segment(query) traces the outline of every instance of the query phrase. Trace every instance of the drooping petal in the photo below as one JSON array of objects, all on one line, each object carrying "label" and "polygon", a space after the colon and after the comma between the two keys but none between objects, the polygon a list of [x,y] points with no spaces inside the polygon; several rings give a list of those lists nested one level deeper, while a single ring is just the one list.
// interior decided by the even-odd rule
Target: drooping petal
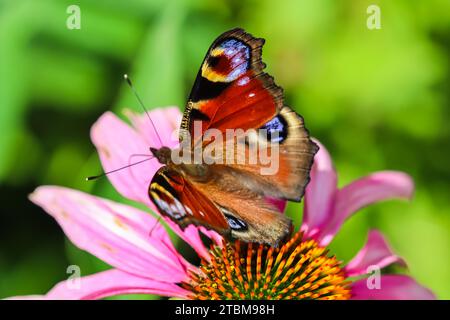
[{"label": "drooping petal", "polygon": [[[191,266],[177,253],[164,229],[151,215],[134,208],[96,197],[77,191],[60,187],[44,186],[36,189],[30,197],[33,202],[39,205],[57,220],[70,240],[80,248],[87,251],[115,267],[119,269],[138,276],[169,282],[179,282],[187,278],[186,269]],[[153,230],[150,237],[149,230]]]},{"label": "drooping petal", "polygon": [[411,199],[414,189],[414,184],[410,176],[402,172],[390,171],[383,171],[369,175],[354,182],[339,190],[337,194],[334,212],[329,218],[326,225],[321,231],[321,245],[325,246],[329,244],[344,222],[347,218],[360,209],[370,204],[384,200],[397,198],[400,199]]},{"label": "drooping petal", "polygon": [[[212,240],[215,245],[221,247],[222,247],[224,243],[224,239],[221,235],[216,232],[212,230],[208,230],[208,229],[204,227],[200,227],[199,230],[205,235]],[[208,257],[209,259],[209,254]]]},{"label": "drooping petal", "polygon": [[[149,154],[149,146],[159,147],[159,140],[151,123],[145,114],[138,114],[128,111],[126,113],[135,128],[128,125],[113,114],[108,112],[103,115],[93,126],[91,132],[92,141],[97,148],[104,171],[110,171],[128,164],[144,160],[146,156],[135,156],[142,154]],[[125,197],[145,204],[154,211],[159,212],[151,201],[148,194],[148,186],[155,173],[161,166],[157,160],[150,160],[141,164],[107,175],[115,188]],[[154,109],[149,114],[165,146],[173,148],[178,145],[178,137],[176,133],[181,121],[181,112],[175,107]],[[184,231],[171,221],[166,221],[181,238],[194,248],[197,253],[205,259],[208,255],[208,251],[201,241],[198,228],[191,226]]]},{"label": "drooping petal", "polygon": [[202,240],[200,236],[200,227],[193,225],[189,225],[183,230],[174,222],[167,218],[166,217],[165,221],[176,234],[194,249],[197,254],[202,258],[209,261],[209,252]]},{"label": "drooping petal", "polygon": [[[104,171],[107,172],[150,158],[142,155],[149,155],[149,145],[137,131],[113,114],[108,112],[101,116],[93,126],[91,130],[91,138],[97,149],[102,165]],[[110,181],[117,191],[127,198],[149,205],[152,205],[148,195],[148,187],[153,176],[161,165],[155,158],[113,173],[107,176]]]},{"label": "drooping petal", "polygon": [[346,273],[349,277],[362,275],[367,273],[367,270],[370,266],[377,265],[380,269],[394,263],[398,263],[405,267],[406,267],[405,261],[401,258],[393,253],[383,235],[378,230],[371,230],[369,233],[368,239],[365,245],[347,265],[344,269]]},{"label": "drooping petal", "polygon": [[178,107],[167,107],[163,108],[156,108],[148,113],[157,131],[156,133],[152,124],[146,114],[138,114],[128,111],[126,114],[131,121],[134,127],[145,141],[149,147],[160,147],[160,138],[162,141],[164,146],[171,148],[177,147],[179,143],[178,133],[181,122],[182,114]]},{"label": "drooping petal", "polygon": [[307,238],[314,238],[315,236],[329,219],[332,213],[334,200],[337,189],[337,176],[330,156],[325,147],[316,140],[313,141],[319,146],[319,151],[315,154],[314,163],[311,172],[311,179],[306,189],[305,196],[304,214],[303,219],[302,230]]},{"label": "drooping petal", "polygon": [[357,300],[432,300],[436,299],[435,295],[428,289],[420,285],[411,277],[403,275],[382,275],[380,281],[380,289],[370,289],[367,283],[368,279],[362,279],[357,281],[352,284],[352,299]]},{"label": "drooping petal", "polygon": [[76,279],[70,279],[59,283],[50,290],[44,297],[47,300],[88,300],[99,299],[116,295],[131,294],[154,294],[162,296],[179,297],[186,297],[188,292],[174,283],[170,283],[139,277],[116,269],[112,269]]}]

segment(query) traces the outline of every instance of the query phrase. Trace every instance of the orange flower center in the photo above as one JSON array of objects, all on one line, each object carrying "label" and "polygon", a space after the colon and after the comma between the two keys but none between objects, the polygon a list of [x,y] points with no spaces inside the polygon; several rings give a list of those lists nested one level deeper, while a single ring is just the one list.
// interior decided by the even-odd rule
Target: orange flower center
[{"label": "orange flower center", "polygon": [[320,247],[315,240],[302,240],[302,233],[299,232],[278,248],[270,247],[266,245],[239,242],[226,243],[221,247],[213,246],[210,251],[210,262],[202,261],[200,267],[200,271],[192,273],[190,283],[184,283],[183,287],[192,292],[189,298],[196,299],[288,299],[349,299],[351,295],[349,283],[341,267],[341,263],[333,256],[329,256],[326,248]]}]

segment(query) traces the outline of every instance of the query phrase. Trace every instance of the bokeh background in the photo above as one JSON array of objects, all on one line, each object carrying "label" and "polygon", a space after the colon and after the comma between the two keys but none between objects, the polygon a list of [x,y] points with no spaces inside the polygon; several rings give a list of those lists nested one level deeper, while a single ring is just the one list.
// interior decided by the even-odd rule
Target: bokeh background
[{"label": "bokeh background", "polygon": [[[287,1],[127,0],[66,1],[62,0],[0,0],[0,297],[46,292],[58,281],[67,278],[66,269],[69,264],[79,264],[84,275],[108,268],[105,264],[71,245],[53,219],[29,201],[26,196],[38,185],[53,184],[72,187],[123,202],[106,179],[93,183],[86,183],[83,178],[101,171],[97,156],[89,138],[89,128],[102,113],[109,110],[119,113],[125,108],[141,110],[121,78],[123,73],[129,73],[148,108],[170,105],[183,107],[197,71],[208,47],[215,37],[230,28],[239,26],[266,40],[263,57],[270,72],[285,90],[287,103],[303,115],[310,132],[325,144],[333,156],[341,185],[374,171],[388,169],[402,170],[413,176],[417,186],[415,197],[411,202],[391,201],[365,208],[346,224],[331,246],[340,259],[347,261],[364,244],[368,228],[378,228],[384,232],[394,248],[409,264],[410,274],[435,291],[439,298],[450,299],[450,186],[450,103],[450,2],[446,0],[399,1],[365,0],[336,1],[332,0]],[[81,7],[81,30],[70,30],[66,28],[67,7],[73,3]],[[381,7],[381,30],[369,30],[366,26],[367,8],[372,3]],[[289,205],[289,213],[299,224],[302,205]]]}]

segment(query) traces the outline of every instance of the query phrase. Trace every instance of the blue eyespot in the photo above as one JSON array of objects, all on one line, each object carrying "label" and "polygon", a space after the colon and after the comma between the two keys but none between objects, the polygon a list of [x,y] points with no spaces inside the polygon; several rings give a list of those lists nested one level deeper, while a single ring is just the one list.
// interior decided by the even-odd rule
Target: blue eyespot
[{"label": "blue eyespot", "polygon": [[245,230],[248,228],[246,223],[245,222],[230,215],[225,215],[226,218],[229,225],[232,230],[241,231]]},{"label": "blue eyespot", "polygon": [[286,139],[288,131],[288,127],[286,121],[282,116],[278,115],[264,125],[264,126],[260,128],[263,129],[267,130],[267,140],[271,142],[276,142],[280,143],[284,141]]},{"label": "blue eyespot", "polygon": [[229,81],[233,81],[246,72],[249,66],[250,56],[250,49],[247,45],[242,42],[235,39],[227,39],[219,45],[224,49],[224,55],[230,59],[230,64],[232,68],[231,72],[228,76]]},{"label": "blue eyespot", "polygon": [[250,58],[250,50],[248,46],[242,42],[235,39],[229,39],[227,40],[226,40],[219,45],[223,48],[224,48],[224,53],[228,56],[233,56],[237,54],[239,52],[244,59],[247,60]]}]

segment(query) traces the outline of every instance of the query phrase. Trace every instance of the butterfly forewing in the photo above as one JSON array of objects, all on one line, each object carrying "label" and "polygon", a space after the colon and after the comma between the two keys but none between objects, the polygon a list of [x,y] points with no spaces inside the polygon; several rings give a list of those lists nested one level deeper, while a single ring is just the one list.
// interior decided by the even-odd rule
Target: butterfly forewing
[{"label": "butterfly forewing", "polygon": [[224,235],[229,234],[229,226],[224,216],[213,203],[201,191],[196,188],[178,172],[167,167],[161,167],[153,178],[149,187],[149,193],[150,197],[162,214],[168,217],[184,228],[189,224],[202,225],[215,230]]},{"label": "butterfly forewing", "polygon": [[[193,121],[201,121],[203,132],[210,128],[218,129],[222,131],[229,129],[266,129],[267,133],[277,132],[277,145],[279,156],[278,170],[270,175],[261,175],[261,163],[250,165],[249,159],[245,159],[244,164],[223,160],[242,177],[243,184],[260,193],[273,197],[296,201],[300,201],[309,180],[309,174],[314,155],[319,148],[310,140],[309,134],[304,125],[302,117],[295,113],[291,108],[284,106],[282,89],[275,84],[272,77],[263,71],[265,65],[261,59],[264,40],[255,38],[241,29],[233,29],[218,37],[210,47],[199,71],[184,114],[181,129],[186,130],[193,136]],[[247,157],[247,153],[234,156],[234,158]],[[269,153],[271,148],[270,135],[268,141]]]},{"label": "butterfly forewing", "polygon": [[220,36],[212,45],[208,51],[196,79],[185,110],[181,127],[181,132],[188,132],[193,136],[193,121],[202,121],[202,132],[210,128],[221,130],[240,128],[244,130],[260,127],[270,120],[283,106],[282,89],[274,84],[273,78],[263,72],[265,66],[261,60],[262,47],[264,43],[263,39],[255,38],[241,29],[234,29]]}]

